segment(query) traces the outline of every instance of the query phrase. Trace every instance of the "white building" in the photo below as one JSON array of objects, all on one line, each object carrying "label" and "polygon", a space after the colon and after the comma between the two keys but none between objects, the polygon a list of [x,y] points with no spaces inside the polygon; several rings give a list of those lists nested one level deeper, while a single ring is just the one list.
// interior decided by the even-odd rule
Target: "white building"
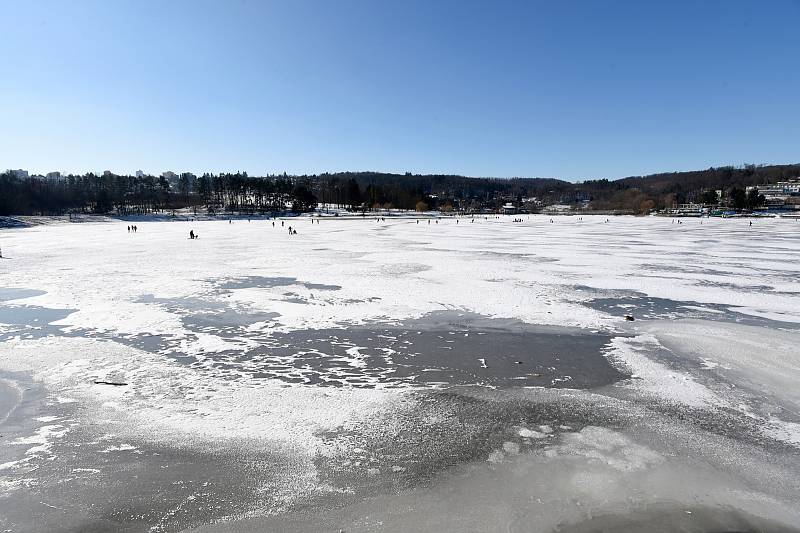
[{"label": "white building", "polygon": [[786,181],[782,181],[772,184],[766,184],[758,186],[750,186],[746,187],[747,193],[756,188],[760,194],[764,195],[765,199],[767,205],[782,205],[786,203],[790,197],[800,197],[800,179],[795,178]]},{"label": "white building", "polygon": [[18,169],[14,170],[10,170],[10,171],[16,178],[20,179],[24,179],[29,177],[29,175],[28,171],[21,169]]},{"label": "white building", "polygon": [[751,186],[747,187],[747,191],[757,188],[760,194],[775,196],[788,196],[800,194],[800,179],[791,179],[793,180],[782,181],[772,184],[768,184],[757,186]]},{"label": "white building", "polygon": [[517,207],[512,203],[508,202],[510,203],[505,203],[501,208],[502,213],[507,214],[513,214],[517,213]]},{"label": "white building", "polygon": [[559,213],[563,213],[572,211],[572,206],[565,204],[555,204],[553,205],[545,206],[542,210],[543,213],[548,213],[552,214]]},{"label": "white building", "polygon": [[166,171],[162,173],[162,177],[163,177],[169,180],[177,178],[177,174],[171,171]]},{"label": "white building", "polygon": [[51,180],[57,181],[61,179],[62,177],[60,172],[56,171],[52,172],[50,172],[45,175],[46,179]]}]

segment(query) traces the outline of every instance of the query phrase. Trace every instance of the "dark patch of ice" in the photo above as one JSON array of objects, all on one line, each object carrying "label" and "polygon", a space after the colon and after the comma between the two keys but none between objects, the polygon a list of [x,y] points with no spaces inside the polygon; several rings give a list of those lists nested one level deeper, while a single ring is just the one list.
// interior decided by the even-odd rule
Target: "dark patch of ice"
[{"label": "dark patch of ice", "polygon": [[[588,425],[614,426],[623,423],[625,415],[610,407],[616,401],[600,398],[594,403],[588,403],[555,391],[534,401],[525,395],[470,387],[455,387],[448,390],[421,392],[416,395],[413,408],[396,412],[391,424],[374,432],[345,430],[319,435],[332,443],[342,439],[350,445],[347,457],[319,457],[316,462],[320,477],[333,483],[356,487],[368,494],[383,489],[387,481],[391,484],[390,492],[422,484],[444,470],[459,464],[485,460],[488,454],[510,441],[518,444],[523,451],[546,446],[557,441],[562,431],[578,431]],[[373,464],[391,472],[389,465],[399,467],[391,475],[372,480],[363,478],[364,469]],[[520,436],[519,427],[536,428],[547,425],[549,432],[543,439],[527,439]]]},{"label": "dark patch of ice", "polygon": [[[425,317],[396,324],[378,324],[326,329],[260,333],[258,347],[242,353],[213,354],[211,364],[237,367],[245,373],[294,382],[335,386],[373,387],[379,384],[459,385],[472,384],[500,387],[530,386],[585,389],[603,386],[629,377],[613,367],[602,354],[612,335],[569,328],[530,325],[510,320],[493,319],[464,313],[433,313]],[[216,334],[230,333],[210,316],[210,328],[216,327]]]},{"label": "dark patch of ice", "polygon": [[[207,450],[182,446],[170,447],[143,443],[117,437],[92,425],[81,425],[74,422],[80,415],[78,403],[56,404],[45,402],[41,392],[26,388],[28,396],[9,421],[0,424],[0,433],[9,441],[27,437],[43,425],[69,426],[70,430],[64,436],[50,440],[50,449],[30,466],[15,470],[15,476],[25,484],[25,489],[7,491],[0,500],[0,523],[14,526],[14,531],[116,532],[177,531],[216,521],[224,517],[264,506],[275,506],[280,496],[276,481],[288,478],[293,464],[284,451],[248,447]],[[26,446],[0,446],[0,462],[19,460]],[[36,423],[35,418],[43,415],[55,417],[53,421]]]},{"label": "dark patch of ice", "polygon": [[7,306],[0,306],[0,323],[12,325],[41,326],[63,319],[75,311],[74,309],[54,309],[36,306]]},{"label": "dark patch of ice", "polygon": [[225,309],[227,307],[225,303],[219,302],[212,300],[195,297],[171,298],[160,298],[150,294],[144,294],[136,301],[139,303],[151,303],[161,305],[173,312],[208,311],[217,311]]},{"label": "dark patch of ice", "polygon": [[340,290],[342,286],[301,281],[293,277],[276,277],[254,276],[248,276],[246,277],[236,278],[230,279],[217,283],[217,287],[224,290],[251,288],[270,288],[297,285],[302,286],[310,290],[320,290],[331,291]]},{"label": "dark patch of ice", "polygon": [[205,332],[224,337],[238,336],[242,334],[244,328],[258,322],[271,322],[281,315],[275,312],[259,312],[247,313],[239,312],[233,309],[228,308],[223,310],[211,313],[199,313],[186,315],[181,318],[183,323],[189,330],[197,332]]},{"label": "dark patch of ice", "polygon": [[23,299],[46,294],[45,291],[21,288],[8,288],[0,287],[0,302]]},{"label": "dark patch of ice", "polygon": [[583,303],[588,307],[619,317],[630,315],[637,319],[682,319],[687,318],[731,322],[747,325],[764,326],[787,329],[798,329],[798,323],[780,321],[739,312],[735,306],[715,303],[709,303],[693,301],[682,301],[656,297],[652,297],[638,291],[620,290],[610,291],[594,289],[590,287],[576,286],[576,290],[598,296]]}]

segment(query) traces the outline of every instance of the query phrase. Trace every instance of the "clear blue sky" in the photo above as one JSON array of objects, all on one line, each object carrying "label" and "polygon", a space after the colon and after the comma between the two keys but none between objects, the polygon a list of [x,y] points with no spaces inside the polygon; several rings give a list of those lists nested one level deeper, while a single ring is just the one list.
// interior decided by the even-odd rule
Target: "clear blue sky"
[{"label": "clear blue sky", "polygon": [[252,1],[74,1],[0,0],[0,120],[0,168],[24,168],[35,172],[134,171],[247,171],[252,174],[363,170],[459,173],[476,176],[547,176],[573,180],[746,163],[800,162],[800,1],[546,1],[497,2],[388,0]]}]

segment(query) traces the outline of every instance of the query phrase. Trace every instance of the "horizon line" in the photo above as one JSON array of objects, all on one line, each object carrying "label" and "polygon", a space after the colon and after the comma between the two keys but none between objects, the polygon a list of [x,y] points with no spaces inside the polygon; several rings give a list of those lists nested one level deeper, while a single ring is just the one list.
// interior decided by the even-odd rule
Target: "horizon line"
[{"label": "horizon line", "polygon": [[208,174],[215,175],[244,173],[251,177],[278,177],[284,175],[288,177],[316,177],[324,175],[347,174],[363,174],[367,173],[386,174],[400,176],[450,176],[471,179],[509,180],[517,179],[526,180],[553,180],[577,184],[599,180],[617,181],[625,179],[658,175],[688,173],[724,168],[742,169],[751,166],[757,168],[780,166],[800,166],[800,162],[792,163],[773,163],[751,163],[712,165],[708,167],[676,170],[667,170],[613,177],[601,177],[567,178],[543,176],[483,176],[464,174],[452,172],[424,172],[369,170],[344,170],[300,173],[280,172],[254,173],[244,170],[211,172],[173,171],[168,169],[155,173],[139,169],[126,173],[121,173],[106,169],[101,171],[91,170],[78,173],[53,170],[46,172],[36,171],[20,168],[15,169],[8,167],[3,171],[8,172],[19,170],[29,172],[30,177],[39,176],[45,176],[50,173],[57,172],[63,176],[79,176],[89,174],[101,176],[108,172],[116,176],[135,176],[137,172],[143,172],[144,175],[158,177],[170,171],[178,176],[185,173],[189,173],[199,177]]}]

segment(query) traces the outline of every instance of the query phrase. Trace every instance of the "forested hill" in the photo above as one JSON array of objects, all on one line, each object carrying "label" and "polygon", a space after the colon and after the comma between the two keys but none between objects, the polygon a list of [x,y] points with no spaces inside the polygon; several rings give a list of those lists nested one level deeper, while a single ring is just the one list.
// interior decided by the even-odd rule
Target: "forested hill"
[{"label": "forested hill", "polygon": [[19,172],[0,173],[0,215],[30,214],[43,215],[77,212],[103,214],[112,213],[125,214],[172,210],[188,207],[204,207],[211,211],[278,212],[290,209],[296,212],[314,210],[319,202],[361,211],[378,208],[461,210],[466,211],[495,210],[507,202],[533,209],[543,205],[564,204],[593,209],[643,213],[675,204],[698,200],[704,191],[715,190],[739,194],[747,186],[774,182],[800,176],[800,164],[788,165],[725,167],[686,172],[665,173],[610,180],[592,180],[576,183],[546,178],[484,178],[453,175],[426,175],[371,172],[348,172],[293,176],[289,175],[249,176],[245,173],[204,174],[198,177],[190,173],[140,176],[100,175],[93,174],[60,176],[52,179],[39,176],[21,177]]},{"label": "forested hill", "polygon": [[589,202],[592,208],[643,212],[656,208],[697,200],[704,191],[743,189],[748,186],[772,183],[800,176],[800,164],[763,166],[747,165],[740,167],[727,166],[694,171],[663,173],[610,180],[589,180],[576,183],[551,178],[471,178],[455,175],[432,175],[392,174],[372,172],[348,172],[313,176],[315,193],[324,197],[343,183],[357,184],[366,195],[362,194],[362,200],[371,204],[389,202],[396,206],[411,206],[415,198],[440,205],[452,199],[465,208],[485,207],[499,207],[501,201],[519,201],[525,198],[536,198],[544,204]]},{"label": "forested hill", "polygon": [[497,194],[523,197],[555,195],[578,191],[594,197],[603,197],[621,190],[636,190],[654,196],[673,193],[690,198],[705,190],[725,190],[769,183],[800,177],[800,164],[782,165],[747,165],[740,167],[726,166],[692,171],[660,173],[642,176],[633,176],[612,180],[588,180],[576,183],[550,178],[483,178],[454,175],[437,175],[397,174],[373,172],[353,172],[327,173],[315,176],[302,177],[319,179],[321,186],[355,180],[363,191],[370,186],[385,189],[401,189],[420,194],[456,194],[460,191],[464,198]]},{"label": "forested hill", "polygon": [[495,191],[499,188],[506,189],[519,189],[519,191],[558,186],[570,186],[574,185],[567,181],[550,178],[510,178],[470,177],[459,175],[431,174],[416,174],[408,173],[402,174],[374,172],[351,172],[325,173],[315,176],[324,181],[325,179],[342,180],[354,179],[360,186],[365,188],[370,184],[383,186],[427,190],[444,190],[466,188],[476,193]]},{"label": "forested hill", "polygon": [[766,166],[746,165],[742,167],[735,167],[729,166],[693,171],[662,173],[643,176],[632,176],[613,181],[623,187],[634,187],[653,192],[672,192],[676,190],[682,190],[688,192],[704,189],[722,190],[734,187],[743,188],[750,185],[759,185],[794,178],[800,177],[800,164],[790,164],[788,165],[772,165]]},{"label": "forested hill", "polygon": [[335,203],[339,200],[333,197],[343,186],[352,189],[356,183],[362,192],[362,201],[373,203],[391,203],[398,207],[413,208],[418,201],[423,201],[455,199],[460,200],[474,199],[480,202],[497,197],[517,197],[540,196],[554,190],[560,191],[573,189],[575,184],[562,180],[546,178],[497,178],[434,174],[424,175],[407,173],[401,174],[374,172],[340,172],[301,177],[310,179],[321,201]]}]

